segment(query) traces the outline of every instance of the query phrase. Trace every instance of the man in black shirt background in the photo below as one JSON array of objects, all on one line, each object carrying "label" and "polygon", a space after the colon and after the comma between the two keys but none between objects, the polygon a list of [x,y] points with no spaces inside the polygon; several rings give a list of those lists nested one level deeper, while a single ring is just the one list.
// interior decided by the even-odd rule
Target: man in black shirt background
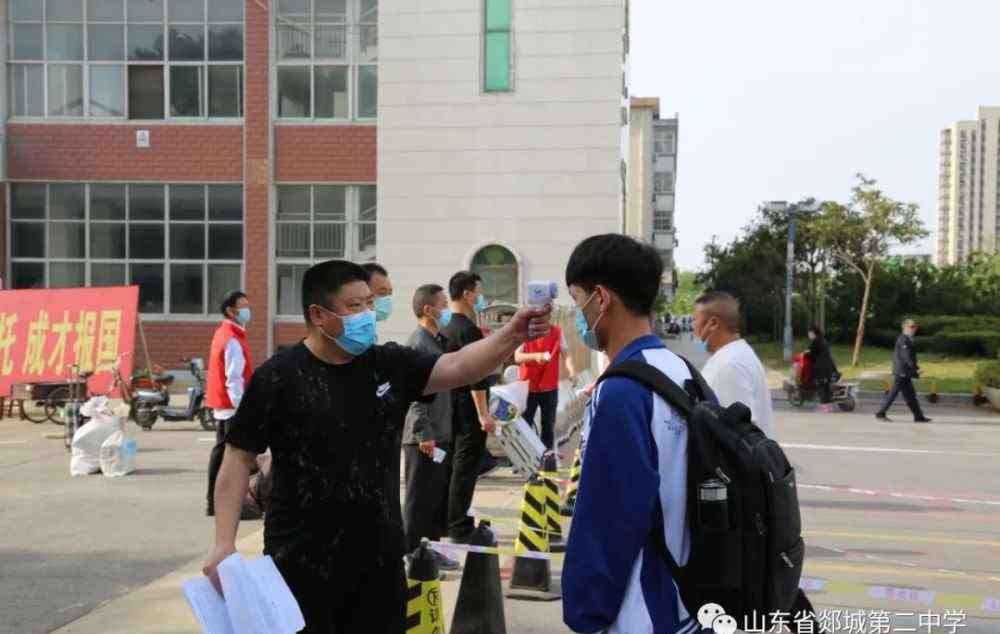
[{"label": "man in black shirt background", "polygon": [[270,359],[256,370],[227,432],[225,453],[215,489],[215,541],[203,570],[219,589],[217,565],[234,551],[240,511],[256,455],[271,447],[273,488],[265,521],[264,552],[271,555],[302,609],[308,634],[401,633],[404,627],[405,591],[401,529],[391,520],[391,499],[386,490],[389,461],[400,458],[396,449],[397,425],[409,404],[486,376],[524,341],[547,334],[550,308],[525,308],[492,337],[439,357],[393,344],[375,345],[375,319],[368,273],[355,263],[333,260],[310,267],[302,279],[303,311],[308,330],[305,340]]},{"label": "man in black shirt background", "polygon": [[[474,519],[467,514],[471,505],[488,434],[495,432],[496,422],[488,411],[487,396],[489,385],[485,373],[478,381],[453,391],[453,441],[452,476],[449,491],[448,514],[448,535],[455,543],[467,543],[474,529]],[[441,330],[446,340],[446,351],[454,353],[485,338],[477,323],[477,316],[486,306],[480,275],[467,271],[461,271],[454,274],[449,282],[450,307],[454,315],[448,325]]]}]

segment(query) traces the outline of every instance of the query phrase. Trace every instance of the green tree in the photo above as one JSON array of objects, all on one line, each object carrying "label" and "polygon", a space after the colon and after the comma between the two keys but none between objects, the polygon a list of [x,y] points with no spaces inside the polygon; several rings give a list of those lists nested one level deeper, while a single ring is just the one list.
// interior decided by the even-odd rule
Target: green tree
[{"label": "green tree", "polygon": [[851,201],[845,205],[833,202],[825,203],[815,223],[816,236],[820,245],[846,269],[858,275],[863,283],[863,288],[851,364],[857,366],[869,315],[873,281],[881,264],[888,256],[891,246],[910,244],[928,235],[918,214],[918,206],[914,203],[903,203],[887,197],[877,186],[877,181],[858,174],[858,183],[852,190]]},{"label": "green tree", "polygon": [[673,300],[670,304],[669,311],[673,316],[681,316],[693,314],[694,301],[704,292],[704,287],[697,282],[697,273],[690,271],[681,271],[678,276],[678,283],[674,295]]}]

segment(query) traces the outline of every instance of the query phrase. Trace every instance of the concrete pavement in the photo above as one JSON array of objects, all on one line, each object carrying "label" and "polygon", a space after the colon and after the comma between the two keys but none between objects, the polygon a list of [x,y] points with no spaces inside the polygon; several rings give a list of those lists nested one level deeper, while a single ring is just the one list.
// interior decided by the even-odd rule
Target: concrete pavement
[{"label": "concrete pavement", "polygon": [[[876,423],[870,413],[826,414],[781,409],[777,416],[777,431],[797,469],[808,548],[805,577],[816,606],[856,620],[861,610],[882,609],[891,614],[899,632],[935,611],[940,621],[948,610],[964,610],[963,632],[982,634],[1000,632],[1000,483],[995,476],[1000,446],[1000,418],[983,410],[936,410],[936,424]],[[41,439],[42,433],[56,431],[54,426],[6,420],[0,422],[0,531],[4,536],[0,551],[1,632],[167,632],[175,634],[198,631],[180,593],[181,580],[197,574],[211,538],[211,522],[203,516],[204,470],[211,436],[192,427],[158,427],[148,434],[132,429],[141,446],[137,475],[115,480],[99,477],[69,479],[66,454],[59,441]],[[484,479],[474,502],[479,513],[495,517],[503,540],[510,544],[521,499],[520,482],[509,476]],[[561,604],[506,601],[508,632],[567,632],[561,624]],[[242,527],[240,548],[249,554],[260,552],[259,522]],[[458,577],[444,583],[447,614],[451,619]],[[562,561],[557,555],[552,563],[556,577]]]}]

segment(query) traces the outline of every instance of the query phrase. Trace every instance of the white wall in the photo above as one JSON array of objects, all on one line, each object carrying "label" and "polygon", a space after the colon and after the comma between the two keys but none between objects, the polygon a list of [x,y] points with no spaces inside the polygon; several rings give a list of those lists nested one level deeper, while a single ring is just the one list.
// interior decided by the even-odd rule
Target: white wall
[{"label": "white wall", "polygon": [[[620,222],[620,149],[624,0],[516,0],[512,2],[513,92],[490,94],[482,93],[482,0],[381,0],[380,7],[378,158],[379,223],[378,260],[389,269],[396,291],[398,309],[382,330],[383,340],[405,339],[415,326],[409,304],[416,286],[433,281],[444,286],[454,271],[468,267],[476,247],[494,242],[508,246],[520,260],[522,284],[533,279],[564,280],[564,266],[573,247],[586,236],[619,230]],[[564,287],[561,301],[569,303]]]}]

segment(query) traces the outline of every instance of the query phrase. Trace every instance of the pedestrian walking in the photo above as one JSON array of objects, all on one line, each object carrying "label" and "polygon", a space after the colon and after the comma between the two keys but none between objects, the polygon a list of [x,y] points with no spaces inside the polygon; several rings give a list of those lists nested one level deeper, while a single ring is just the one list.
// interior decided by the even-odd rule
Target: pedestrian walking
[{"label": "pedestrian walking", "polygon": [[[587,408],[580,442],[585,443],[580,483],[562,576],[563,618],[573,632],[670,633],[694,631],[698,625],[686,609],[676,587],[662,544],[682,567],[687,561],[690,550],[686,499],[687,423],[660,397],[631,379],[609,378],[598,385]],[[655,249],[623,235],[611,234],[587,238],[574,249],[566,269],[566,281],[576,306],[576,327],[585,345],[611,357],[611,368],[626,360],[650,364],[682,386],[692,376],[684,361],[669,350],[651,331],[649,318],[660,287],[663,264]]]},{"label": "pedestrian walking", "polygon": [[[452,457],[452,399],[450,391],[437,393],[430,402],[416,402],[411,405],[407,414],[403,434],[403,448],[405,460],[406,489],[403,512],[406,540],[406,553],[412,553],[424,538],[437,542],[447,531],[448,490],[450,481]],[[417,288],[413,298],[413,311],[419,324],[407,344],[419,352],[437,355],[444,354],[446,342],[440,330],[452,320],[447,296],[442,287],[433,283]],[[442,570],[455,570],[459,568],[458,562],[436,551],[431,551]]]},{"label": "pedestrian walking", "polygon": [[[497,423],[488,410],[487,393],[491,384],[485,374],[476,381],[465,380],[464,386],[453,391],[453,435],[454,449],[448,507],[448,530],[450,538],[457,543],[466,543],[474,530],[474,519],[468,515],[486,447],[486,436],[494,432]],[[454,316],[442,330],[447,343],[447,352],[457,352],[483,339],[484,335],[476,323],[478,313],[486,308],[480,275],[467,271],[459,271],[449,280],[450,307]],[[499,363],[489,370],[494,372]]]},{"label": "pedestrian walking", "polygon": [[226,447],[215,490],[215,540],[203,571],[219,589],[217,565],[235,551],[239,511],[255,456],[270,447],[273,458],[274,485],[265,519],[264,552],[272,557],[304,614],[307,634],[401,633],[404,629],[406,590],[402,550],[403,536],[391,520],[386,489],[388,462],[397,458],[395,443],[400,410],[431,395],[483,378],[528,339],[547,335],[550,307],[524,307],[504,327],[488,339],[439,357],[394,344],[375,345],[375,321],[368,273],[355,263],[333,260],[310,267],[302,278],[302,307],[308,333],[303,341],[271,358],[255,371],[238,409],[227,428]]},{"label": "pedestrian walking", "polygon": [[514,357],[515,363],[519,364],[519,378],[529,382],[529,391],[524,418],[530,424],[534,425],[536,412],[541,411],[541,440],[547,449],[553,450],[556,418],[558,406],[558,395],[560,368],[560,360],[564,362],[567,374],[571,381],[575,381],[577,374],[564,333],[559,325],[553,325],[547,337],[528,342],[516,351]]},{"label": "pedestrian walking", "polygon": [[711,354],[702,371],[703,377],[715,393],[721,406],[726,407],[734,403],[743,403],[751,410],[752,420],[768,437],[773,438],[773,406],[765,368],[752,348],[741,336],[740,304],[738,300],[730,294],[722,291],[712,291],[701,296],[695,301],[692,325],[692,333],[697,344]]},{"label": "pedestrian walking", "polygon": [[[213,335],[208,361],[206,388],[206,406],[212,409],[216,427],[216,441],[211,451],[208,469],[208,481],[206,515],[214,516],[213,495],[217,476],[222,463],[228,422],[234,415],[240,403],[252,373],[249,348],[245,329],[251,318],[250,302],[243,291],[235,291],[227,295],[220,307],[223,320]],[[241,512],[241,520],[260,519],[260,509],[244,507]]]},{"label": "pedestrian walking", "polygon": [[812,366],[812,376],[815,383],[821,404],[829,404],[832,399],[832,383],[836,381],[839,376],[836,365],[821,328],[813,323],[808,330],[808,336],[810,340],[810,347],[805,353],[810,359]]},{"label": "pedestrian walking", "polygon": [[896,341],[893,356],[893,369],[894,381],[891,389],[884,399],[876,415],[876,420],[889,421],[887,413],[897,396],[901,393],[914,418],[915,423],[928,423],[932,420],[925,416],[919,403],[913,381],[920,377],[920,370],[913,341],[919,326],[911,319],[906,319],[902,325],[902,332]]}]

